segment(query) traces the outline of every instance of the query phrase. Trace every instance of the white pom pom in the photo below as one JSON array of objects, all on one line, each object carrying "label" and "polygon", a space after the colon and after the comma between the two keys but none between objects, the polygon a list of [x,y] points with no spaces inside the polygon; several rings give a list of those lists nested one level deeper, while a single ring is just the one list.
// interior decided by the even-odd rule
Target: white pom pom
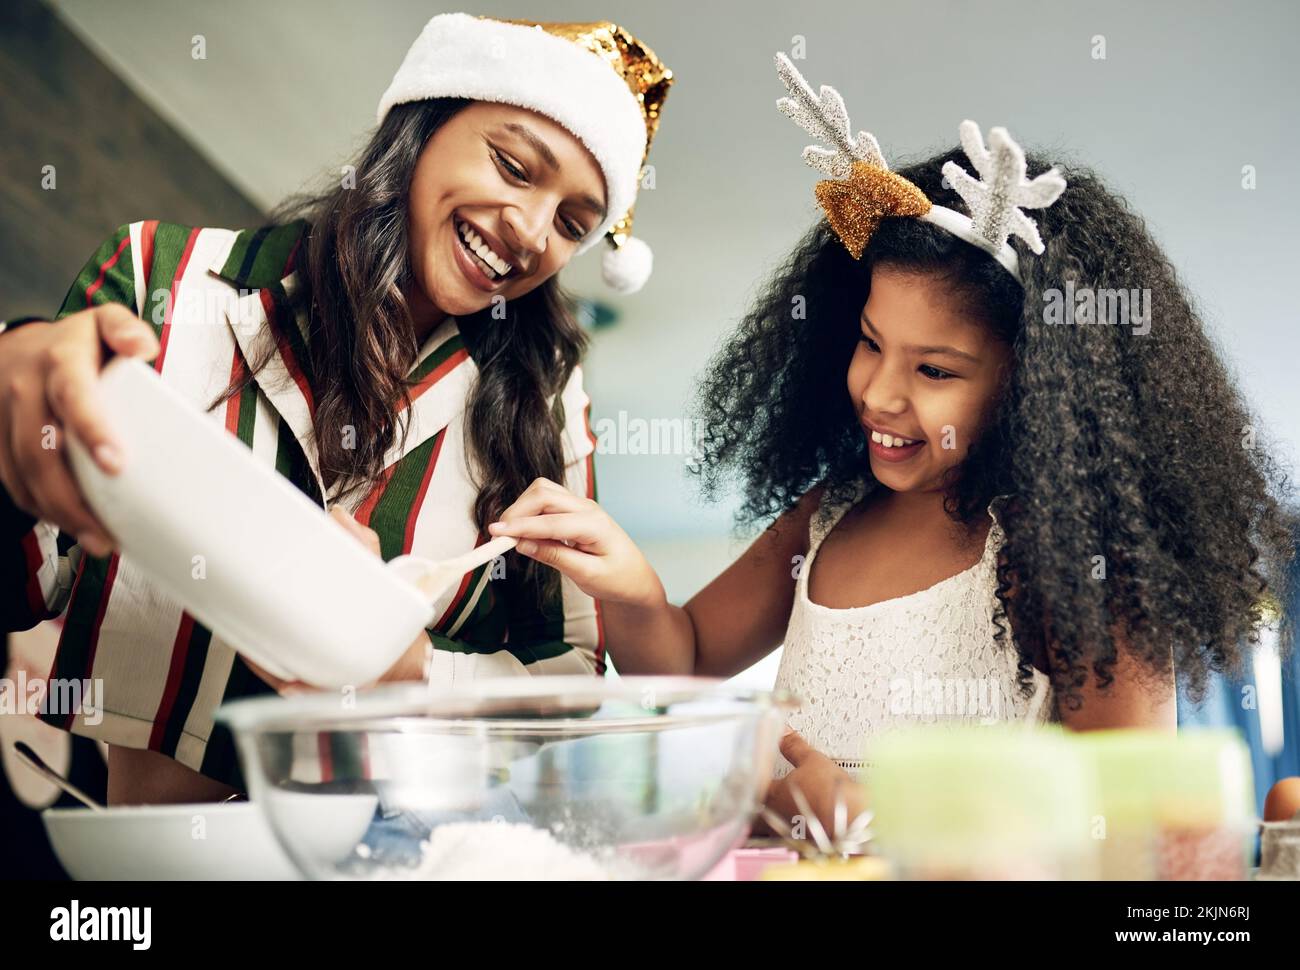
[{"label": "white pom pom", "polygon": [[626,239],[621,247],[608,249],[604,254],[602,260],[602,273],[605,283],[617,292],[627,294],[633,293],[641,289],[651,275],[653,263],[653,254],[651,248],[642,239],[632,236]]}]

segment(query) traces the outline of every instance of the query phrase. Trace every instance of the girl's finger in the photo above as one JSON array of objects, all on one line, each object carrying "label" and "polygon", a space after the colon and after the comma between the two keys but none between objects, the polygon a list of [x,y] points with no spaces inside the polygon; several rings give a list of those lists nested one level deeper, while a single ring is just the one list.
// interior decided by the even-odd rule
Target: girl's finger
[{"label": "girl's finger", "polygon": [[513,519],[507,522],[491,523],[488,529],[495,535],[506,535],[521,538],[561,540],[584,545],[596,544],[600,539],[599,520],[584,511],[546,514]]},{"label": "girl's finger", "polygon": [[797,731],[789,731],[782,738],[780,742],[780,753],[796,768],[811,755],[816,752],[811,746]]}]

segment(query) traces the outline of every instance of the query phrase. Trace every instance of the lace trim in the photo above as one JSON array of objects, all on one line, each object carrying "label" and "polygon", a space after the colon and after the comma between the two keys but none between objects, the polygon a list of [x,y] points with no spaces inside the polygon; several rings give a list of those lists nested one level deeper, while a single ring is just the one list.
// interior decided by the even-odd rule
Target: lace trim
[{"label": "lace trim", "polygon": [[892,607],[942,591],[949,584],[974,576],[990,564],[1004,537],[994,507],[1009,496],[997,496],[988,504],[987,511],[992,521],[985,540],[981,558],[965,570],[944,578],[920,590],[861,606],[835,608],[816,603],[811,600],[808,589],[813,564],[823,542],[849,510],[861,500],[865,492],[865,483],[860,483],[852,497],[832,507],[830,516],[819,516],[820,508],[812,515],[809,532],[810,549],[797,581],[797,595],[802,605],[812,611],[837,616],[848,616],[888,607]]}]

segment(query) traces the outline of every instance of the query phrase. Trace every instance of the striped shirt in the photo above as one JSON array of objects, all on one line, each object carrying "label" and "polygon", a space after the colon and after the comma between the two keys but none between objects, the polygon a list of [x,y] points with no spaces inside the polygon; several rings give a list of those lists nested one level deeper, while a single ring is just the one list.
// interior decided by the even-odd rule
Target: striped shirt
[{"label": "striped shirt", "polygon": [[[75,281],[58,316],[112,301],[129,306],[154,326],[161,348],[152,365],[163,380],[202,410],[273,340],[271,361],[243,391],[207,414],[322,507],[335,504],[322,483],[312,434],[315,394],[306,347],[307,326],[294,267],[306,222],[241,231],[144,221],[123,226],[100,246]],[[21,630],[61,616],[62,631],[50,678],[103,679],[103,711],[94,717],[49,711],[41,718],[63,729],[118,745],[155,750],[220,781],[242,786],[229,732],[213,723],[214,710],[225,701],[272,691],[220,636],[201,624],[117,553],[101,558],[84,555],[73,537],[16,509],[0,489],[0,575],[19,577],[0,588],[1,629]],[[378,485],[339,504],[379,535],[384,560],[406,553],[445,559],[486,541],[472,520],[476,492],[464,447],[464,410],[477,368],[455,320],[449,318],[427,337],[409,374],[412,403],[407,439],[389,449]],[[429,634],[437,650],[430,680],[447,686],[486,676],[604,673],[603,633],[596,603],[564,577],[552,601],[539,608],[513,571],[488,563],[440,597]],[[579,367],[562,392],[567,488],[594,499],[593,438]]]}]

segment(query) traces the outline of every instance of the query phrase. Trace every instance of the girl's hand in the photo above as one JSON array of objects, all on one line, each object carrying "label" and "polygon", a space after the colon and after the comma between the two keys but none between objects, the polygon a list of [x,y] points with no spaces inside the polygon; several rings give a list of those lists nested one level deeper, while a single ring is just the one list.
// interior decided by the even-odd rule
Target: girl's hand
[{"label": "girl's hand", "polygon": [[577,495],[556,483],[540,477],[501,515],[501,521],[488,525],[491,535],[519,537],[518,552],[562,572],[591,597],[607,602],[652,607],[666,603],[666,595],[658,576],[632,540],[596,502]]},{"label": "girl's hand", "polygon": [[[428,634],[422,631],[393,666],[374,683],[413,680],[419,681],[424,679],[424,661],[427,647],[430,643]],[[376,556],[382,556],[380,539],[375,531],[357,522],[354,517],[336,505],[329,511],[330,517]],[[246,658],[242,658],[244,663],[260,678],[277,690],[281,695],[285,695],[322,689],[300,681],[286,681],[275,677]]]},{"label": "girl's hand", "polygon": [[99,371],[115,353],[152,361],[160,348],[151,326],[122,304],[110,303],[80,311],[54,323],[29,323],[0,338],[0,482],[17,507],[75,537],[91,556],[106,556],[116,547],[110,534],[89,509],[64,457],[65,430],[74,432],[106,475],[119,473],[120,448],[104,421],[96,400]]},{"label": "girl's hand", "polygon": [[[826,831],[832,832],[835,822],[835,807],[837,795],[844,801],[848,809],[847,819],[851,822],[866,808],[865,793],[857,781],[829,757],[813,749],[801,735],[791,729],[783,737],[780,744],[781,753],[793,766],[793,770],[783,778],[774,780],[768,790],[764,804],[777,815],[788,822],[802,813],[791,792],[791,786],[797,786]],[[770,834],[760,818],[754,827]]]}]

